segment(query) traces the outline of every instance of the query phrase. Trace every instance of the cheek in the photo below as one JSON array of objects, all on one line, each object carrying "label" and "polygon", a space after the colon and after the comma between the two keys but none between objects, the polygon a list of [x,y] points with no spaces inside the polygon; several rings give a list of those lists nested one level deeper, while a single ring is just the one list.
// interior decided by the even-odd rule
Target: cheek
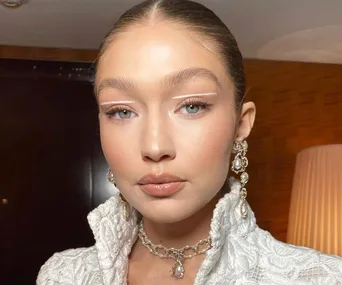
[{"label": "cheek", "polygon": [[190,128],[185,125],[184,126],[182,138],[179,142],[180,147],[179,152],[183,152],[196,163],[199,167],[208,167],[208,165],[222,167],[229,159],[231,146],[234,138],[234,118],[225,116],[226,117],[216,116],[206,121],[204,121],[200,124],[195,125]]},{"label": "cheek", "polygon": [[128,140],[125,136],[120,135],[120,133],[113,128],[110,123],[103,122],[102,123],[100,119],[100,136],[102,148],[105,157],[110,167],[115,175],[118,176],[126,175],[131,172],[126,170],[132,165],[133,155],[131,144],[132,140]]},{"label": "cheek", "polygon": [[224,167],[229,160],[229,153],[230,145],[232,138],[230,130],[221,127],[216,125],[211,128],[211,129],[207,131],[205,135],[206,139],[202,140],[201,144],[198,144],[199,164],[209,166],[214,168],[219,167],[219,168]]}]

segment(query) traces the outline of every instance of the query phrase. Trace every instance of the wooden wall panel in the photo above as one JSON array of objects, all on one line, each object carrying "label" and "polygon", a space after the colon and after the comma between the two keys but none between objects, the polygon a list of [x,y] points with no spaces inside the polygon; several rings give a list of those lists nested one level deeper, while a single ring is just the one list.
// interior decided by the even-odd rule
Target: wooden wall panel
[{"label": "wooden wall panel", "polygon": [[314,64],[307,63],[252,60],[246,60],[245,64],[249,91],[247,99],[255,102],[257,107],[257,116],[254,129],[249,139],[250,148],[248,154],[250,165],[248,169],[251,176],[248,188],[249,192],[249,201],[255,212],[259,226],[271,232],[276,238],[285,241],[287,230],[290,199],[296,155],[302,149],[318,145],[342,143],[342,65]]}]

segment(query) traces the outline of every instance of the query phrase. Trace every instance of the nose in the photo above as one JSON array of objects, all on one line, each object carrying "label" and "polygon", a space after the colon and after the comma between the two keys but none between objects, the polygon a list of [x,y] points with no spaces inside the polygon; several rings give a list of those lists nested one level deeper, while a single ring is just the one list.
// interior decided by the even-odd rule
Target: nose
[{"label": "nose", "polygon": [[176,155],[176,151],[173,142],[172,138],[172,134],[168,126],[167,118],[163,118],[159,116],[150,116],[146,122],[145,120],[145,125],[143,129],[142,138],[141,155],[143,160],[146,161],[159,162],[165,160],[170,160],[174,159]]}]

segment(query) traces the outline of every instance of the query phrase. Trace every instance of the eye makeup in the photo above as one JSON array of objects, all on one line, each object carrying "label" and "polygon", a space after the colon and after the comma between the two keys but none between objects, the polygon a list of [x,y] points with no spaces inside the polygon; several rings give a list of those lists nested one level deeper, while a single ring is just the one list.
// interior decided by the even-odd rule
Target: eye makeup
[{"label": "eye makeup", "polygon": [[106,102],[102,102],[98,105],[102,106],[109,105],[124,104],[132,104],[136,102],[134,101],[108,101]]},{"label": "eye makeup", "polygon": [[202,96],[214,96],[218,94],[214,92],[209,92],[207,93],[199,93],[187,94],[173,97],[172,99],[182,99],[191,97]]}]

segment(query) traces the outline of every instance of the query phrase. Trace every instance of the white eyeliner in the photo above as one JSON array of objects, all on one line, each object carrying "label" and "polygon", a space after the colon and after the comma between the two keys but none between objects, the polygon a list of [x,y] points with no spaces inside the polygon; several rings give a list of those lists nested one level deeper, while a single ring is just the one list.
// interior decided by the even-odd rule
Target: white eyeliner
[{"label": "white eyeliner", "polygon": [[118,104],[131,104],[136,102],[134,101],[107,101],[109,102],[104,102],[100,103],[101,106],[105,105]]},{"label": "white eyeliner", "polygon": [[178,99],[190,97],[199,96],[212,96],[217,95],[217,93],[211,92],[209,93],[198,93],[183,95],[173,97],[172,99]]}]

